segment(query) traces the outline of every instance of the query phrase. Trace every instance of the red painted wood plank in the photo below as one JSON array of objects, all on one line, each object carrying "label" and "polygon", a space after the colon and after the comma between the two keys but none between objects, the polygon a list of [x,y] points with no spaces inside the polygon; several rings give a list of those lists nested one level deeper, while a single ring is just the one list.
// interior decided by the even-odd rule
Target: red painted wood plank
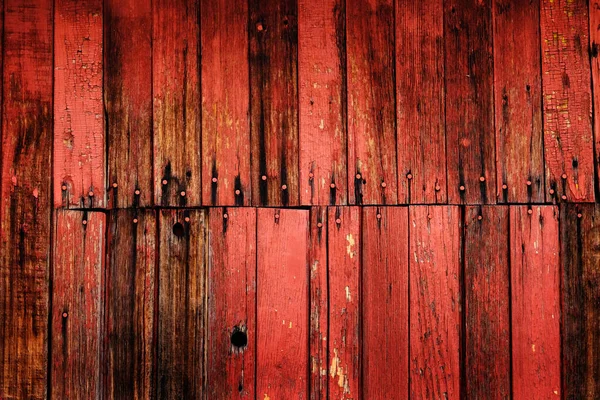
[{"label": "red painted wood plank", "polygon": [[447,193],[444,80],[444,79],[443,0],[427,0],[412,2],[396,2],[396,88],[397,104],[396,108],[397,124],[398,178],[398,203],[447,203]]},{"label": "red painted wood plank", "polygon": [[562,385],[565,399],[594,399],[600,395],[600,350],[598,334],[600,327],[598,323],[600,314],[597,300],[600,292],[600,279],[597,271],[600,236],[599,222],[600,216],[600,208],[591,204],[568,204],[561,208],[560,219],[560,231],[562,278],[561,286],[562,314],[561,335],[562,339]]},{"label": "red painted wood plank", "polygon": [[258,209],[257,225],[258,238],[257,245],[258,270],[257,275],[257,357],[256,397],[262,399],[308,399],[309,373],[307,363],[309,359],[308,343],[309,339],[308,314],[309,307],[308,286],[308,232],[309,214],[306,210],[276,209]]},{"label": "red painted wood plank", "polygon": [[51,207],[52,105],[52,0],[4,0],[3,62],[2,147],[0,213],[0,319],[2,323],[0,330],[0,397],[8,399],[46,399],[47,379],[48,297],[48,278],[51,228],[50,213]]},{"label": "red painted wood plank", "polygon": [[206,248],[206,227],[205,212],[201,210],[161,210],[159,216],[159,246],[160,250],[158,288],[158,338],[157,369],[158,399],[202,399],[205,393],[205,362],[206,274],[207,253]]},{"label": "red painted wood plank", "polygon": [[544,166],[541,105],[540,27],[540,6],[538,2],[516,2],[508,0],[494,0],[493,5],[494,34],[493,38],[494,56],[496,156],[496,195],[498,203],[537,203],[544,202]]},{"label": "red painted wood plank", "polygon": [[329,300],[327,240],[328,223],[327,214],[327,207],[312,207],[310,214],[310,232],[309,255],[310,277],[309,285],[310,289],[310,324],[309,328],[310,366],[310,400],[326,400],[328,391],[328,379],[329,367],[328,358]]},{"label": "red painted wood plank", "polygon": [[212,208],[209,212],[209,275],[208,279],[207,396],[211,399],[255,399],[256,309],[256,208]]},{"label": "red painted wood plank", "polygon": [[394,44],[394,9],[392,0],[348,0],[346,5],[347,15],[347,65],[348,81],[347,85],[348,109],[348,171],[350,204],[397,204],[397,172],[395,110],[395,85],[393,77],[395,53]]},{"label": "red painted wood plank", "polygon": [[250,28],[250,104],[252,160],[252,205],[299,205],[299,193],[298,170],[299,163],[298,126],[298,104],[297,59],[298,47],[297,2],[293,0],[249,0]]},{"label": "red painted wood plank", "polygon": [[248,43],[248,2],[243,0],[201,0],[201,6],[202,80],[202,174],[203,178],[202,189],[203,205],[249,205],[251,192],[250,183],[250,153],[249,88]]},{"label": "red painted wood plank", "polygon": [[594,201],[594,160],[591,112],[590,66],[588,56],[589,35],[587,0],[543,0],[541,4],[541,26],[544,136],[547,193],[546,200],[579,201]]},{"label": "red painted wood plank", "polygon": [[199,36],[199,0],[156,0],[153,4],[153,36],[152,40],[153,74],[153,103],[154,139],[153,143],[154,165],[154,188],[155,204],[165,206],[201,206],[201,126]]},{"label": "red painted wood plank", "polygon": [[155,270],[158,248],[156,240],[157,229],[155,212],[151,210],[142,211],[134,210],[116,210],[110,213],[108,236],[108,264],[106,278],[106,332],[107,336],[106,363],[106,398],[127,399],[137,400],[154,398],[156,393],[155,368],[155,327],[156,275]]},{"label": "red painted wood plank", "polygon": [[107,152],[109,204],[113,207],[151,206],[153,202],[152,137],[152,14],[151,1],[143,2],[136,0],[107,0],[105,4],[104,17],[104,92],[108,146]]},{"label": "red painted wood plank", "polygon": [[360,323],[361,287],[361,215],[359,207],[328,207],[328,227],[329,317],[329,397],[337,399],[355,399],[361,397],[361,370],[360,357],[361,335]]},{"label": "red painted wood plank", "polygon": [[320,2],[318,6],[308,0],[298,0],[298,52],[300,141],[299,145],[300,157],[300,200],[303,205],[347,204],[347,175],[346,160],[347,156],[345,56],[345,6],[343,0],[327,0]]},{"label": "red painted wood plank", "polygon": [[61,238],[54,243],[52,307],[52,373],[50,385],[52,397],[64,399],[85,399],[102,398],[102,377],[101,372],[104,354],[104,271],[105,251],[104,237],[106,226],[106,218],[103,213],[60,210],[56,214],[54,233],[56,238]]},{"label": "red painted wood plank", "polygon": [[445,35],[446,95],[446,118],[448,185],[448,199],[450,203],[482,204],[495,203],[496,176],[495,165],[493,76],[492,31],[491,0],[450,0],[445,3]]},{"label": "red painted wood plank", "polygon": [[366,207],[362,213],[362,261],[362,322],[363,341],[362,345],[363,397],[367,399],[378,399],[409,398],[409,301],[408,296],[409,274],[408,264],[409,246],[408,209],[397,207]]},{"label": "red painted wood plank", "polygon": [[103,9],[101,0],[74,1],[70,0],[57,0],[55,4],[54,23],[54,98],[54,207],[106,207],[105,171],[105,145],[103,95]]},{"label": "red painted wood plank", "polygon": [[514,398],[540,399],[561,398],[561,378],[560,297],[560,271],[558,225],[558,208],[551,206],[534,206],[530,215],[526,206],[512,206],[510,210],[510,237],[511,261],[512,359],[513,391]]},{"label": "red painted wood plank", "polygon": [[[596,0],[589,0],[589,31],[590,59],[592,78],[592,85],[591,94],[593,95],[592,102],[593,100],[592,108],[594,115],[592,116],[594,141],[596,146],[594,156],[598,159],[597,155],[600,150],[600,90],[596,89],[600,87],[600,60],[599,56],[600,46],[600,2]],[[600,176],[600,166],[596,160],[597,176]],[[595,189],[600,190],[600,182],[596,182]]]},{"label": "red painted wood plank", "polygon": [[465,357],[464,361],[466,392],[470,398],[506,399],[511,397],[510,322],[510,288],[509,253],[509,216],[508,207],[498,206],[485,206],[483,207],[467,207],[465,214],[464,228],[465,280]]},{"label": "red painted wood plank", "polygon": [[418,206],[409,208],[410,244],[410,296],[410,388],[411,398],[441,398],[456,399],[460,398],[460,343],[461,331],[460,250],[460,212],[458,207],[437,207]]}]

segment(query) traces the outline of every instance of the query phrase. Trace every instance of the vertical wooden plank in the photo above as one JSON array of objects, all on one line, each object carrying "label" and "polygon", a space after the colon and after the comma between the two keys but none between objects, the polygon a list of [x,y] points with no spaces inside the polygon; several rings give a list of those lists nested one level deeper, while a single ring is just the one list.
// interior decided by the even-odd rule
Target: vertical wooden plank
[{"label": "vertical wooden plank", "polygon": [[318,5],[308,0],[298,0],[298,56],[300,145],[300,204],[306,205],[347,204],[347,172],[346,93],[345,0],[325,0]]},{"label": "vertical wooden plank", "polygon": [[309,283],[310,291],[310,324],[309,328],[310,366],[310,400],[326,400],[328,391],[328,375],[329,371],[328,354],[329,306],[328,263],[327,247],[328,243],[327,234],[328,228],[327,207],[312,207],[310,214],[310,234],[309,253],[310,279]]},{"label": "vertical wooden plank", "polygon": [[309,213],[305,210],[275,209],[258,209],[257,228],[258,235],[257,248],[258,269],[257,276],[257,378],[256,397],[262,399],[306,399],[308,395],[308,384],[309,380],[308,367],[309,356],[308,347],[308,311],[309,307],[308,290],[308,231]]},{"label": "vertical wooden plank", "polygon": [[48,282],[51,215],[52,95],[52,0],[5,0],[4,4],[2,141],[0,220],[0,318],[2,324],[0,331],[0,397],[11,399],[42,399],[46,397],[47,375]]},{"label": "vertical wooden plank", "polygon": [[203,178],[202,189],[203,205],[249,205],[251,192],[250,183],[250,153],[249,89],[248,42],[248,3],[244,0],[201,0],[202,86],[202,174]]},{"label": "vertical wooden plank", "polygon": [[409,208],[410,274],[410,387],[411,398],[441,398],[456,399],[460,398],[460,385],[461,365],[460,358],[461,318],[462,311],[460,285],[461,276],[460,247],[460,212],[458,207],[437,207],[418,206]]},{"label": "vertical wooden plank", "polygon": [[109,206],[121,208],[136,206],[144,207],[153,205],[152,134],[152,9],[150,1],[142,2],[135,0],[107,0],[105,4],[104,17],[104,78],[105,86],[104,95],[108,146],[107,153]]},{"label": "vertical wooden plank", "polygon": [[509,222],[508,207],[498,206],[466,207],[464,226],[465,292],[465,376],[465,390],[470,398],[506,399],[511,397],[510,319]]},{"label": "vertical wooden plank", "polygon": [[508,0],[494,0],[493,5],[494,34],[493,38],[494,50],[494,59],[496,158],[496,198],[499,203],[537,203],[544,202],[544,180],[541,99],[540,31],[539,24],[540,2],[516,2]]},{"label": "vertical wooden plank", "polygon": [[449,203],[484,204],[495,202],[496,175],[495,168],[494,113],[493,82],[492,25],[491,0],[450,0],[445,2],[445,18],[446,112],[446,129],[448,181],[448,199]]},{"label": "vertical wooden plank", "polygon": [[394,9],[392,0],[347,0],[347,61],[348,85],[347,91],[348,103],[348,171],[350,204],[397,204],[397,168],[396,145],[394,63],[395,58],[394,35]]},{"label": "vertical wooden plank", "polygon": [[443,0],[427,0],[413,2],[400,0],[396,4],[396,33],[396,88],[397,104],[396,108],[397,124],[398,179],[398,203],[446,203],[447,199],[444,77]]},{"label": "vertical wooden plank", "polygon": [[363,395],[365,399],[409,398],[409,302],[408,295],[409,281],[408,258],[409,253],[408,208],[392,207],[365,207],[362,214],[362,250],[362,322],[363,341],[362,347]]},{"label": "vertical wooden plank", "polygon": [[562,277],[562,379],[564,398],[569,400],[597,398],[600,394],[600,309],[599,305],[600,291],[600,277],[598,270],[600,239],[600,207],[592,205],[574,205],[568,204],[561,211],[560,229],[561,233]]},{"label": "vertical wooden plank", "polygon": [[298,165],[299,161],[298,132],[298,98],[297,65],[298,45],[297,4],[296,0],[249,0],[250,26],[250,102],[252,161],[252,205],[299,205]]},{"label": "vertical wooden plank", "polygon": [[256,208],[211,208],[209,212],[209,266],[208,291],[207,396],[211,399],[255,399],[256,309]]},{"label": "vertical wooden plank", "polygon": [[106,367],[106,399],[133,399],[138,400],[155,398],[156,386],[154,365],[156,340],[154,332],[155,324],[155,267],[157,259],[156,226],[156,216],[153,210],[140,211],[136,210],[116,210],[111,212],[108,234],[108,264],[106,280],[106,330],[107,334]]},{"label": "vertical wooden plank", "polygon": [[596,197],[600,196],[600,165],[597,160],[600,149],[600,89],[600,59],[599,55],[600,47],[600,1],[596,0],[589,0],[589,39],[590,59],[592,82],[592,87],[591,92],[593,104],[591,106],[594,114],[591,116],[594,125],[593,130],[594,144],[595,142],[594,154],[596,166],[596,178],[595,189]]},{"label": "vertical wooden plank", "polygon": [[359,207],[328,207],[328,260],[329,282],[329,356],[330,363],[329,378],[329,397],[336,399],[355,399],[361,397],[361,372],[360,355],[361,335],[360,322],[361,286],[360,282],[361,274],[361,215]]},{"label": "vertical wooden plank", "polygon": [[512,348],[513,393],[515,398],[542,399],[561,398],[561,378],[560,357],[561,353],[560,322],[560,276],[558,232],[558,209],[553,206],[538,206],[531,208],[531,214],[526,206],[511,206],[510,211],[511,274]]},{"label": "vertical wooden plank", "polygon": [[103,13],[102,0],[56,0],[54,37],[55,46],[54,55],[54,207],[106,207],[105,171],[105,153],[103,87]]},{"label": "vertical wooden plank", "polygon": [[201,136],[200,109],[199,10],[199,0],[154,0],[153,5],[153,36],[152,40],[153,58],[152,72],[153,80],[153,103],[154,139],[153,143],[154,165],[154,186],[155,204],[165,206],[201,206]]},{"label": "vertical wooden plank", "polygon": [[542,0],[541,9],[541,29],[544,136],[547,193],[546,200],[594,201],[594,157],[591,112],[590,66],[588,57],[589,35],[587,0]]},{"label": "vertical wooden plank", "polygon": [[205,346],[206,294],[205,288],[206,276],[206,224],[204,210],[161,210],[159,215],[160,257],[159,263],[158,338],[157,370],[158,399],[201,399],[204,395],[205,370],[204,365],[205,356],[204,351]]},{"label": "vertical wooden plank", "polygon": [[52,375],[50,385],[52,398],[69,399],[93,399],[102,397],[101,368],[103,364],[104,320],[104,239],[106,218],[103,213],[60,210],[56,213],[54,233],[56,238],[61,238],[54,243],[53,283],[52,302]]}]

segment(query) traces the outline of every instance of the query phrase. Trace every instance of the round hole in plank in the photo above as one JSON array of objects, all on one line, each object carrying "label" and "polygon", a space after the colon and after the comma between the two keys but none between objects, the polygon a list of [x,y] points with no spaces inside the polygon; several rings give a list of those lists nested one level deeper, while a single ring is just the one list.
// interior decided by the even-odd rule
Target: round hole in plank
[{"label": "round hole in plank", "polygon": [[239,349],[244,348],[247,346],[248,340],[246,332],[242,331],[239,327],[235,326],[233,330],[231,336],[231,344],[235,347]]},{"label": "round hole in plank", "polygon": [[184,236],[185,232],[183,225],[180,223],[178,222],[174,224],[173,229],[173,233],[176,237],[180,238]]}]

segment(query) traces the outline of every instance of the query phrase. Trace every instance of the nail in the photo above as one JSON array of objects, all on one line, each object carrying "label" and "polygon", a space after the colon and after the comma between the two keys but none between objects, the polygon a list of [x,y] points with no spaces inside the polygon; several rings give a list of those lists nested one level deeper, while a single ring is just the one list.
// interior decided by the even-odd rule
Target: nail
[{"label": "nail", "polygon": [[526,183],[527,186],[531,186],[532,183],[529,179]]},{"label": "nail", "polygon": [[550,189],[549,192],[551,195],[555,193],[554,189]]},{"label": "nail", "polygon": [[133,221],[134,224],[137,224],[138,223],[138,219],[136,218],[134,218]]},{"label": "nail", "polygon": [[357,173],[355,177],[357,178],[355,179],[361,179],[361,174],[359,173]]},{"label": "nail", "polygon": [[118,186],[118,185],[115,181],[112,185],[113,188],[117,188]]},{"label": "nail", "polygon": [[287,185],[284,184],[281,186],[282,190],[286,190],[287,189]]},{"label": "nail", "polygon": [[442,188],[438,185],[435,186],[435,191],[440,191],[441,189]]},{"label": "nail", "polygon": [[168,181],[165,179],[163,179],[162,182],[163,185],[167,185]]},{"label": "nail", "polygon": [[527,212],[530,216],[533,212],[533,210],[532,209],[528,209]]},{"label": "nail", "polygon": [[379,212],[376,216],[377,219],[381,219],[381,217],[382,217],[380,213]]},{"label": "nail", "polygon": [[384,182],[382,182],[381,185],[382,188],[384,188],[388,185]]},{"label": "nail", "polygon": [[566,195],[562,195],[561,197],[564,201],[565,199],[566,201],[567,197]]},{"label": "nail", "polygon": [[331,183],[330,186],[332,189],[336,187],[335,183]]},{"label": "nail", "polygon": [[503,190],[507,190],[508,187],[507,184],[503,184],[502,187]]},{"label": "nail", "polygon": [[84,219],[82,222],[83,225],[87,225],[87,220]]},{"label": "nail", "polygon": [[140,195],[141,191],[138,189],[136,189],[134,193],[136,194],[134,195]]},{"label": "nail", "polygon": [[460,191],[464,191],[465,190],[465,186],[461,185],[459,188]]},{"label": "nail", "polygon": [[185,191],[181,191],[180,194],[182,197],[185,197],[186,193]]},{"label": "nail", "polygon": [[317,225],[318,228],[322,228],[323,224],[320,222],[318,222]]},{"label": "nail", "polygon": [[189,222],[190,220],[190,218],[189,217],[185,217],[184,220],[185,222]]},{"label": "nail", "polygon": [[64,192],[65,191],[67,190],[67,186],[66,185],[62,185],[61,188]]},{"label": "nail", "polygon": [[335,224],[341,224],[341,219],[337,218],[335,222],[337,223]]},{"label": "nail", "polygon": [[582,218],[582,214],[580,213],[578,213],[577,216],[578,218]]},{"label": "nail", "polygon": [[212,180],[213,183],[216,183],[217,182],[217,178],[215,177],[213,177]]},{"label": "nail", "polygon": [[261,179],[264,181],[268,180],[267,179],[267,176],[266,175],[262,175]]},{"label": "nail", "polygon": [[311,172],[308,174],[309,178],[309,179],[313,179],[314,178],[314,174]]},{"label": "nail", "polygon": [[89,191],[89,193],[88,193],[90,197],[93,197],[94,196],[94,192],[93,191]]},{"label": "nail", "polygon": [[68,317],[68,313],[67,312],[63,312],[62,315],[63,318],[67,318]]},{"label": "nail", "polygon": [[483,176],[482,176],[479,178],[480,182],[484,182],[485,181],[485,177]]},{"label": "nail", "polygon": [[406,177],[409,181],[410,180],[413,178],[412,173],[411,175],[410,173],[406,175]]},{"label": "nail", "polygon": [[226,213],[224,213],[223,216],[224,219],[228,219],[228,214]]},{"label": "nail", "polygon": [[258,23],[257,22],[256,27],[259,32],[262,31],[263,31],[264,28],[263,27],[262,23]]},{"label": "nail", "polygon": [[478,215],[477,219],[481,221],[483,219],[482,215]]},{"label": "nail", "polygon": [[240,195],[241,191],[238,189],[236,189],[235,192],[236,195]]},{"label": "nail", "polygon": [[567,179],[567,175],[563,173],[561,177],[562,177],[563,180]]}]

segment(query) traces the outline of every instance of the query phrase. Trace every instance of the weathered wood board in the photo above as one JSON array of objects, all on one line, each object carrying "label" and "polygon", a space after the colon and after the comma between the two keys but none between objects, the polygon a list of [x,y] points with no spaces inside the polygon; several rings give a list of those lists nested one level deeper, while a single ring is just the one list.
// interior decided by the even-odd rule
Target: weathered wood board
[{"label": "weathered wood board", "polygon": [[208,281],[207,285],[208,297],[207,362],[207,396],[211,399],[255,399],[256,315],[256,208],[210,208],[209,213]]},{"label": "weathered wood board", "polygon": [[56,241],[54,247],[52,309],[51,349],[52,370],[49,397],[60,399],[88,399],[101,398],[103,394],[102,376],[105,337],[104,310],[105,237],[106,217],[104,213],[63,210],[57,212],[55,219],[54,236],[61,239]]},{"label": "weathered wood board", "polygon": [[409,282],[409,242],[408,207],[367,207],[362,209],[362,319],[362,345],[363,399],[378,399],[409,398],[409,300],[408,296]]},{"label": "weathered wood board", "polygon": [[600,167],[598,154],[600,150],[600,90],[597,89],[600,87],[600,59],[599,55],[600,49],[600,1],[596,0],[589,0],[589,39],[590,59],[592,79],[591,85],[592,87],[592,108],[593,112],[592,119],[594,125],[593,131],[595,146],[594,156],[596,172],[595,193],[596,201],[600,200]]},{"label": "weathered wood board", "polygon": [[305,210],[279,209],[258,209],[257,214],[257,257],[257,320],[256,399],[307,399],[310,379],[307,363],[309,359],[309,335],[308,242],[309,212]]}]

